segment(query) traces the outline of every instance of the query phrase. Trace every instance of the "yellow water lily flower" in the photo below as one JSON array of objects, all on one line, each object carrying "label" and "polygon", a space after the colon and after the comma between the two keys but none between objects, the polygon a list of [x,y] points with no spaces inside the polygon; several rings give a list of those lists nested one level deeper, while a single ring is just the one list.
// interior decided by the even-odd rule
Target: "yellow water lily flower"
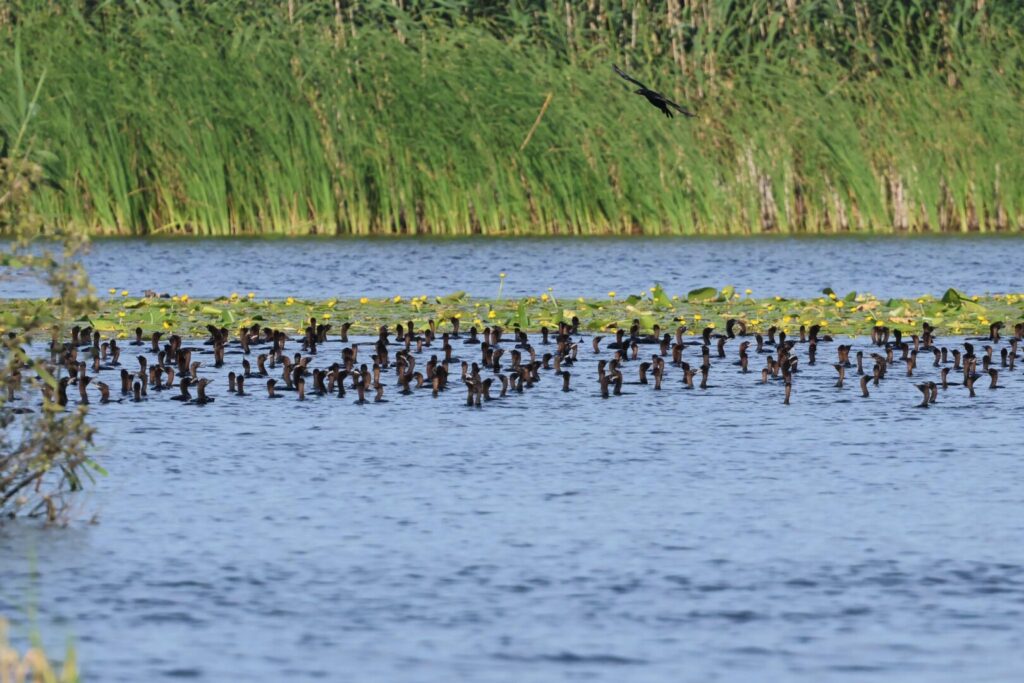
[{"label": "yellow water lily flower", "polygon": [[614,299],[616,296],[616,292],[614,291],[609,291],[608,293],[608,297]]},{"label": "yellow water lily flower", "polygon": [[290,306],[294,304],[295,302],[295,298],[288,296],[285,301],[286,305]]},{"label": "yellow water lily flower", "polygon": [[397,304],[401,302],[403,298],[399,295],[395,295],[393,298],[393,302]]},{"label": "yellow water lily flower", "polygon": [[366,304],[370,301],[369,300],[368,298],[364,296],[359,299],[359,303],[362,304]]},{"label": "yellow water lily flower", "polygon": [[488,312],[488,319],[492,319],[497,317],[497,313],[493,310],[492,310]]}]

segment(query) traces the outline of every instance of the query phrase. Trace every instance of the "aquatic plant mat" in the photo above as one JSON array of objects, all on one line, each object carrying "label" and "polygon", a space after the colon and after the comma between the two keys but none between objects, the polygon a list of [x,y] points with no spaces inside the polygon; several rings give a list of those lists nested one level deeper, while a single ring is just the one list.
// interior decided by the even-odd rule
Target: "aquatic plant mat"
[{"label": "aquatic plant mat", "polygon": [[[1014,2],[864,0],[846,3],[818,0],[580,2],[439,0],[376,2],[114,2],[21,0],[0,9],[0,103],[25,102],[27,86],[46,73],[35,136],[46,177],[35,203],[49,225],[70,225],[93,234],[437,234],[730,234],[816,232],[1019,231],[1024,225],[1024,78],[1024,14]],[[695,111],[696,118],[666,118],[612,71],[612,64]],[[0,106],[0,132],[13,130],[17,107]]]},{"label": "aquatic plant mat", "polygon": [[[209,325],[235,330],[252,325],[302,333],[311,318],[332,326],[332,336],[347,322],[353,334],[376,334],[380,326],[412,321],[421,329],[434,319],[440,332],[451,328],[451,317],[459,317],[461,329],[498,325],[535,333],[545,326],[553,331],[559,323],[579,319],[580,329],[592,332],[629,327],[638,319],[642,330],[651,331],[656,323],[666,332],[686,324],[690,334],[699,334],[706,326],[723,332],[729,319],[744,320],[750,332],[764,331],[773,326],[791,335],[802,326],[821,325],[823,334],[858,336],[868,334],[876,325],[903,329],[909,333],[929,324],[940,334],[988,334],[990,324],[1002,320],[1009,329],[1024,318],[1024,293],[972,296],[950,289],[940,297],[928,295],[913,299],[886,299],[854,292],[836,293],[826,289],[817,299],[755,298],[728,287],[720,290],[707,287],[676,296],[656,285],[642,294],[610,293],[606,299],[559,297],[549,294],[520,299],[476,299],[457,293],[443,296],[399,295],[384,299],[366,297],[317,301],[294,299],[261,299],[250,293],[234,293],[219,299],[197,300],[183,294],[137,298],[125,290],[112,292],[101,301],[96,316],[79,321],[108,336],[133,337],[138,326],[148,335],[156,331],[192,337],[206,336]],[[5,300],[0,325],[12,313],[30,310],[45,318],[52,313],[52,300]]]}]

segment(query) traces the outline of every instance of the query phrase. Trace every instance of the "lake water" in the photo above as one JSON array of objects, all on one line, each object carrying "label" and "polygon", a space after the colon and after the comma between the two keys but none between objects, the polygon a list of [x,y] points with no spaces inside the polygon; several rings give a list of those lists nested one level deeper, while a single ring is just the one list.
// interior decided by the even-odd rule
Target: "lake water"
[{"label": "lake water", "polygon": [[[313,298],[439,294],[466,290],[471,296],[492,297],[497,293],[500,272],[506,272],[505,296],[535,296],[551,287],[560,296],[604,297],[610,289],[622,293],[643,291],[658,281],[671,293],[684,293],[697,287],[734,285],[739,291],[752,287],[755,296],[817,297],[825,286],[843,293],[853,290],[890,298],[943,293],[948,286],[973,294],[1021,290],[1020,272],[1024,271],[1024,243],[1018,237],[938,238],[629,239],[409,240],[337,240],[99,240],[84,259],[96,287],[102,292],[112,287],[140,294],[146,289],[201,298],[254,291],[262,298]],[[33,282],[0,282],[0,297],[45,296],[49,294]]]},{"label": "lake water", "polygon": [[[663,391],[627,383],[623,396],[600,399],[595,381],[597,360],[585,336],[568,395],[549,371],[534,388],[469,409],[455,369],[452,389],[433,399],[427,389],[402,397],[386,373],[386,404],[354,405],[355,396],[267,399],[260,382],[251,379],[246,398],[227,393],[224,374],[240,368],[240,355],[229,355],[224,369],[204,368],[215,404],[181,405],[151,391],[147,402],[93,405],[91,416],[100,431],[95,456],[111,473],[78,498],[71,528],[42,529],[30,520],[0,526],[0,612],[14,617],[23,637],[25,605],[38,607],[40,627],[56,652],[74,635],[87,681],[652,681],[1017,681],[1024,670],[1024,458],[1024,382],[1020,368],[1000,374],[1000,390],[979,379],[975,399],[960,385],[939,392],[938,403],[923,411],[914,382],[938,379],[929,355],[909,379],[900,363],[863,399],[852,370],[843,389],[835,389],[835,344],[821,344],[816,365],[802,364],[788,407],[779,381],[759,384],[763,358],[754,354],[749,375],[735,368],[736,341],[712,365],[709,389],[683,390],[680,370],[669,366]],[[969,291],[1019,289],[1016,241],[940,242],[931,260],[902,242],[832,242],[841,253],[874,252],[879,281],[837,265],[830,279],[812,283],[794,264],[822,256],[830,242],[718,243],[752,265],[760,248],[772,254],[781,272],[736,271],[722,258],[716,275],[689,276],[679,262],[678,289],[709,281],[801,294],[824,285],[911,294],[958,285]],[[148,286],[207,294],[227,283],[224,245],[201,250],[193,244],[155,243],[115,268],[120,243],[103,243],[93,255],[130,280],[109,285],[138,287],[143,273],[159,273]],[[354,275],[382,246],[346,243],[362,257],[339,258],[341,245],[311,242],[245,246],[266,255],[236,264],[236,273],[252,275],[255,262],[305,270],[306,296],[360,292]],[[427,291],[459,288],[485,295],[499,267],[510,273],[507,291],[516,289],[515,272],[545,273],[527,257],[545,248],[491,243],[464,259],[468,267],[421,283]],[[644,287],[643,262],[653,257],[668,270],[677,255],[699,247],[673,242],[593,263],[556,268],[575,275],[536,283],[590,282],[585,293],[601,293],[613,278]],[[149,270],[150,249],[201,254],[202,258],[179,256],[190,285],[162,266]],[[996,269],[953,269],[946,250],[980,263],[1001,253]],[[395,253],[453,249],[452,243],[397,244]],[[318,353],[316,368],[340,359],[337,336]],[[285,295],[280,273],[272,269],[261,292]],[[878,252],[905,244],[904,261],[883,262]],[[489,262],[491,250],[514,251],[519,261]],[[455,354],[476,361],[480,350],[455,342]],[[412,287],[407,271],[395,270],[394,288]],[[611,249],[610,242],[582,246],[582,254]],[[99,286],[106,286],[98,260],[90,265]],[[635,382],[638,363],[630,362],[625,379]],[[700,352],[689,346],[683,358],[694,364]],[[854,340],[854,350],[872,351],[866,340]],[[99,377],[117,389],[114,370]],[[121,357],[132,368],[135,346]],[[380,291],[392,289],[383,269]],[[940,338],[951,349],[963,340]]]}]

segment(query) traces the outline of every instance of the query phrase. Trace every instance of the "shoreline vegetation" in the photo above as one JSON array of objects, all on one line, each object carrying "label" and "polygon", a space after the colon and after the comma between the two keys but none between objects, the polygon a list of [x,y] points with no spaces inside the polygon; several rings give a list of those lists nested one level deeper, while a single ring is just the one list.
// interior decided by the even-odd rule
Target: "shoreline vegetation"
[{"label": "shoreline vegetation", "polygon": [[[1024,106],[1024,16],[1010,3],[947,0],[831,2],[816,0],[578,2],[441,0],[302,3],[293,0],[111,3],[17,0],[0,9],[0,103],[24,101],[26,85],[46,77],[33,130],[44,176],[32,203],[46,225],[101,235],[626,235],[880,232],[1017,232],[1024,229],[1024,130],[1018,123]],[[697,113],[697,119],[665,119],[611,71],[612,62]],[[0,107],[0,128],[9,138],[19,107]]]},{"label": "shoreline vegetation", "polygon": [[79,675],[75,648],[69,642],[63,663],[55,662],[48,657],[39,640],[38,634],[33,634],[30,639],[32,644],[22,653],[12,645],[9,639],[10,623],[0,615],[0,680],[4,683],[79,683]]},{"label": "shoreline vegetation", "polygon": [[[683,295],[671,295],[658,285],[641,294],[609,292],[606,300],[556,296],[553,291],[529,298],[495,299],[469,298],[462,292],[443,296],[365,297],[316,301],[289,297],[280,300],[258,299],[254,292],[200,300],[183,295],[132,298],[126,290],[112,290],[109,297],[99,300],[95,314],[78,320],[76,324],[119,339],[136,340],[136,328],[141,328],[146,345],[154,332],[197,338],[209,336],[208,325],[234,331],[255,325],[301,334],[312,318],[331,327],[331,335],[337,334],[346,322],[349,335],[376,335],[380,327],[413,321],[420,330],[435,320],[439,334],[451,328],[451,318],[458,317],[463,334],[471,327],[499,326],[537,333],[543,326],[552,330],[578,316],[582,333],[599,333],[629,328],[636,319],[645,333],[657,326],[668,333],[685,324],[688,335],[700,335],[706,326],[724,333],[728,319],[742,320],[750,333],[767,331],[772,326],[790,335],[819,324],[824,335],[867,336],[876,327],[900,328],[910,334],[926,323],[934,327],[938,335],[988,335],[992,323],[1003,322],[1008,331],[1024,319],[1024,293],[968,296],[950,288],[941,298],[928,295],[913,299],[882,299],[869,294],[838,294],[826,288],[820,297],[806,299],[758,298],[730,287],[697,289]],[[54,300],[7,299],[4,306],[45,323],[55,304]]]},{"label": "shoreline vegetation", "polygon": [[[86,481],[104,470],[87,454],[94,431],[85,422],[87,411],[84,405],[73,411],[64,411],[52,398],[60,385],[43,358],[33,356],[28,347],[32,340],[52,332],[59,335],[67,322],[95,313],[95,302],[84,266],[78,258],[86,236],[63,229],[51,230],[49,244],[40,249],[36,239],[44,223],[32,210],[33,194],[46,174],[35,159],[46,156],[35,144],[31,131],[44,81],[42,77],[33,85],[20,83],[20,97],[14,102],[0,101],[0,111],[15,115],[16,125],[4,135],[0,166],[0,232],[10,236],[0,244],[0,286],[13,276],[43,284],[54,294],[43,318],[31,307],[0,306],[0,396],[0,523],[23,512],[29,516],[44,516],[49,523],[61,521],[68,505],[67,494],[82,489]],[[13,404],[17,387],[40,391],[44,397],[41,411],[28,412]]]}]

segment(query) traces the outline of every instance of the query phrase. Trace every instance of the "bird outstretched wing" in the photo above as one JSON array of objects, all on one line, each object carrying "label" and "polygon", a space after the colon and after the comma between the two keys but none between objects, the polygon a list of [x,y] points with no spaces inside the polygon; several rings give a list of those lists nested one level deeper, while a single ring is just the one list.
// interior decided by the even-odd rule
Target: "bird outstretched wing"
[{"label": "bird outstretched wing", "polygon": [[695,114],[688,110],[684,108],[680,105],[672,101],[665,98],[665,102],[670,106],[674,108],[684,115],[688,117],[695,117]]},{"label": "bird outstretched wing", "polygon": [[637,80],[633,78],[621,70],[617,65],[613,64],[612,67],[615,72],[620,76],[626,80],[642,88],[647,89],[645,85]]}]

